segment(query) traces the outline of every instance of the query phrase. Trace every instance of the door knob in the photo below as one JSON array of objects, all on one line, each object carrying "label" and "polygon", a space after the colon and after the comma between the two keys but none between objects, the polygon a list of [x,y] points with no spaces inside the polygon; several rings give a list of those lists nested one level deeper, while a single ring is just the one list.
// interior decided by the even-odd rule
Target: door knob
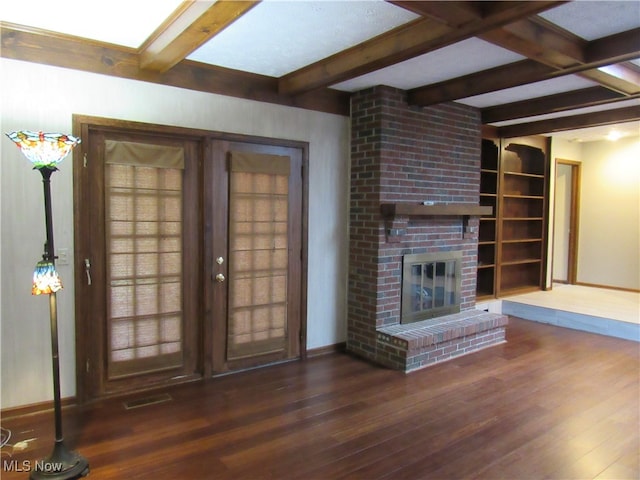
[{"label": "door knob", "polygon": [[219,273],[215,276],[215,280],[220,283],[225,281],[225,276],[221,273]]}]

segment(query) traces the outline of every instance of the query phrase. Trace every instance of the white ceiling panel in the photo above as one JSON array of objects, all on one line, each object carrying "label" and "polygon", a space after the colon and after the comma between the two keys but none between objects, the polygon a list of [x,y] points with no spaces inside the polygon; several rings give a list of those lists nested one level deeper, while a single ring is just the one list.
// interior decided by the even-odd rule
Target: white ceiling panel
[{"label": "white ceiling panel", "polygon": [[191,54],[188,59],[254,73],[278,77],[362,42],[419,17],[408,11],[381,0],[353,1],[291,1],[271,0],[263,1],[234,23],[232,28],[228,28]]},{"label": "white ceiling panel", "polygon": [[568,75],[562,77],[533,83],[523,86],[515,87],[499,91],[466,98],[457,101],[467,105],[482,108],[498,105],[550,95],[596,86],[597,83],[581,77],[577,75]]},{"label": "white ceiling panel", "polygon": [[615,1],[604,1],[583,0],[567,3],[553,9],[542,12],[540,16],[573,33],[589,41],[636,28],[640,22],[640,4],[637,0]]},{"label": "white ceiling panel", "polygon": [[140,47],[155,30],[182,2],[181,0],[111,0],[107,1],[67,0],[2,0],[0,7],[0,20],[109,43],[135,48]]},{"label": "white ceiling panel", "polygon": [[356,91],[376,85],[387,85],[402,89],[410,89],[439,82],[460,76],[522,60],[523,56],[476,38],[471,38],[432,52],[332,86],[331,88],[346,91]]}]

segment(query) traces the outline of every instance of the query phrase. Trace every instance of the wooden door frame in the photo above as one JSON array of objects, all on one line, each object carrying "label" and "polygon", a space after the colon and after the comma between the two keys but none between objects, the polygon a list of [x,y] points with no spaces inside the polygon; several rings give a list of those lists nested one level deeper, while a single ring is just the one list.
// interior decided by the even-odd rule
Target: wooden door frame
[{"label": "wooden door frame", "polygon": [[[581,181],[581,162],[565,159],[555,158],[554,181],[554,220],[556,215],[557,195],[557,165],[566,165],[571,167],[570,216],[569,225],[570,231],[568,241],[569,245],[567,269],[567,283],[572,285],[577,283],[577,258],[578,250],[579,228],[580,191]],[[555,239],[556,233],[554,228],[554,235],[553,244],[555,249]]]},{"label": "wooden door frame", "polygon": [[[306,359],[307,331],[308,233],[308,202],[309,180],[308,156],[309,146],[308,142],[285,140],[263,137],[170,126],[74,114],[72,119],[74,135],[80,138],[89,138],[89,133],[92,128],[117,132],[125,130],[135,133],[141,133],[177,136],[199,141],[204,146],[202,150],[202,160],[212,153],[206,147],[210,139],[214,139],[299,148],[302,150],[302,248],[300,303],[299,307],[300,317],[300,359]],[[91,213],[80,205],[88,205],[90,189],[100,187],[91,183],[84,166],[88,160],[88,142],[80,144],[73,152],[74,241],[75,321],[76,375],[76,399],[79,404],[89,401],[96,390],[95,379],[89,367],[96,354],[85,340],[93,334],[89,317],[92,306],[89,301],[90,293],[86,280],[84,261],[90,251],[91,237],[80,230],[79,225],[90,225]],[[211,355],[207,355],[206,346],[211,344],[212,332],[206,326],[207,310],[210,306],[202,292],[200,303],[202,314],[200,330],[204,345],[199,355],[198,366],[204,378],[208,378],[212,372],[210,360]],[[202,247],[213,240],[211,225],[206,225],[202,218]],[[206,249],[201,248],[204,265],[212,265],[213,259]],[[203,264],[201,278],[205,281],[210,280],[203,276],[207,270]],[[200,195],[200,207],[207,200]],[[169,383],[178,383],[186,379],[177,379]],[[155,385],[150,388],[156,388],[162,385]]]},{"label": "wooden door frame", "polygon": [[[99,150],[92,152],[92,148],[101,149],[89,141],[93,131],[99,135],[108,134],[156,137],[165,142],[169,139],[192,144],[190,148],[196,164],[201,163],[201,155],[198,151],[202,135],[197,131],[103,118],[73,115],[73,130],[75,135],[86,140],[74,154],[73,170],[74,186],[74,243],[76,355],[76,397],[79,403],[130,392],[127,379],[114,388],[108,387],[104,379],[106,368],[104,360],[106,354],[104,332],[97,330],[103,326],[92,319],[93,300],[102,307],[106,301],[104,293],[93,290],[88,284],[84,264],[85,257],[91,259],[91,274],[94,279],[104,279],[106,274],[102,260],[104,252],[92,234],[99,231],[103,236],[104,224],[97,223],[102,221],[105,207],[102,202],[97,205],[91,203],[92,191],[100,197],[104,197],[104,186],[99,175],[89,176],[91,170],[84,167],[101,154]],[[187,349],[185,355],[189,366],[187,370],[177,371],[174,378],[160,380],[167,374],[149,375],[139,389],[144,389],[193,380],[201,377],[201,354]],[[189,318],[193,320],[188,330],[189,340],[185,347],[195,343],[200,336],[201,298],[196,294],[188,304],[190,311]],[[196,212],[190,213],[190,223],[200,230],[200,219]],[[196,267],[193,272],[197,278],[188,277],[187,281],[201,284],[201,270]],[[200,179],[196,170],[191,177],[189,189],[193,189]],[[197,252],[187,253],[197,258],[201,257],[201,248],[197,247]],[[187,256],[184,261],[197,266],[197,262]],[[195,198],[196,203],[200,204],[200,198]],[[97,345],[91,342],[97,338]]]}]

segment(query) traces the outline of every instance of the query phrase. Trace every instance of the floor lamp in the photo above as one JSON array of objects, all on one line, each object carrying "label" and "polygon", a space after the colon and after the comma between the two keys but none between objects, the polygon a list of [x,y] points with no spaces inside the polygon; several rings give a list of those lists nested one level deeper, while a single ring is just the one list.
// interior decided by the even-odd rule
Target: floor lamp
[{"label": "floor lamp", "polygon": [[52,355],[55,424],[55,445],[49,457],[35,463],[35,467],[30,476],[31,480],[50,479],[75,479],[87,475],[89,471],[88,461],[80,455],[70,450],[65,446],[62,428],[59,363],[56,292],[63,287],[55,268],[55,258],[50,185],[50,177],[57,169],[56,165],[62,161],[76,144],[80,143],[80,139],[70,135],[25,131],[19,131],[6,134],[20,149],[42,176],[44,188],[44,199],[46,234],[46,241],[42,260],[37,263],[33,279],[32,295],[47,294],[49,299]]}]

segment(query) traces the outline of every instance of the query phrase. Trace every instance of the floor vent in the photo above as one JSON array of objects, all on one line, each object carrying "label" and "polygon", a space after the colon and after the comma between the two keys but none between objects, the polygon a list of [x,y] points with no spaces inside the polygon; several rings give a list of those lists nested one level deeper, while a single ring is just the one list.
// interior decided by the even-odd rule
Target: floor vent
[{"label": "floor vent", "polygon": [[160,394],[151,396],[129,401],[124,402],[124,406],[126,410],[134,409],[156,404],[167,402],[172,400],[172,397],[167,393]]}]

